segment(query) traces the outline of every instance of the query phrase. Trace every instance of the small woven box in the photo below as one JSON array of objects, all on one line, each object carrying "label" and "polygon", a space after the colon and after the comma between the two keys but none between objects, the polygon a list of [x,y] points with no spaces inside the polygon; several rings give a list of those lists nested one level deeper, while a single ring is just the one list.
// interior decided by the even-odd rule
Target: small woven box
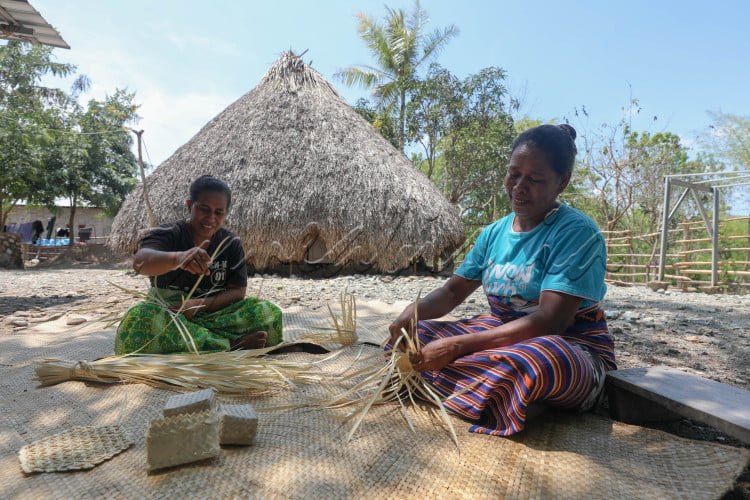
[{"label": "small woven box", "polygon": [[216,403],[215,394],[213,389],[208,388],[202,390],[180,394],[170,397],[165,405],[163,412],[165,417],[188,413],[195,413],[208,410],[212,411],[216,409]]},{"label": "small woven box", "polygon": [[219,412],[221,424],[220,440],[220,444],[225,445],[248,445],[253,444],[257,431],[258,418],[251,404],[240,404],[238,405],[221,405]]},{"label": "small woven box", "polygon": [[146,432],[146,441],[148,468],[152,470],[179,465],[218,456],[220,454],[219,439],[220,428],[218,415],[210,410],[197,413],[189,413],[152,420]]}]

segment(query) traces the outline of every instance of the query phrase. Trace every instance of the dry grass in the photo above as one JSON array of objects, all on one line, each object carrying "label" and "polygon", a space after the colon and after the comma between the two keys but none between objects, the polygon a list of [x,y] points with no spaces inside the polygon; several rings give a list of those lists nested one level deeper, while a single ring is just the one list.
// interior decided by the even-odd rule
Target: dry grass
[{"label": "dry grass", "polygon": [[331,318],[332,327],[320,327],[316,328],[320,332],[305,334],[298,336],[298,341],[320,343],[334,343],[346,346],[355,343],[358,339],[356,331],[357,327],[357,318],[356,301],[355,296],[344,289],[340,295],[340,317],[335,314],[330,304],[326,304]]},{"label": "dry grass", "polygon": [[42,387],[72,380],[112,383],[117,382],[134,382],[174,390],[193,390],[211,387],[221,393],[262,393],[274,389],[288,388],[297,383],[316,383],[322,381],[315,364],[270,358],[263,356],[275,348],[265,348],[256,350],[193,354],[166,354],[130,355],[109,357],[90,362],[81,361],[77,362],[48,359],[40,363],[36,369],[36,379]]}]

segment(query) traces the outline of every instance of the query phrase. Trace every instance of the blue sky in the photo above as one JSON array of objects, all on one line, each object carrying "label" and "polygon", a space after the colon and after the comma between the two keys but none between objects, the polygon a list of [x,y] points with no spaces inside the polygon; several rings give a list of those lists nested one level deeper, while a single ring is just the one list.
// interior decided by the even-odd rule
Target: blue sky
[{"label": "blue sky", "polygon": [[[437,60],[460,78],[489,66],[500,66],[509,73],[508,88],[522,100],[522,113],[541,120],[573,118],[574,108],[585,106],[590,116],[587,126],[618,122],[631,96],[639,99],[643,112],[634,122],[636,130],[677,132],[688,146],[711,124],[707,111],[721,111],[745,116],[750,114],[750,29],[750,3],[746,0],[636,0],[626,1],[478,0],[422,0],[422,5],[430,16],[430,29],[455,24],[460,31]],[[374,62],[356,33],[356,12],[364,12],[381,19],[386,13],[383,0],[178,1],[174,0],[29,0],[58,30],[73,49],[54,51],[59,61],[74,63],[94,84],[85,98],[100,98],[120,87],[135,91],[149,159],[157,166],[196,133],[211,118],[255,86],[283,50],[308,51],[304,57],[352,103],[369,92],[360,88],[347,88],[332,75],[344,66]],[[412,1],[387,1],[390,7],[411,9]]]}]

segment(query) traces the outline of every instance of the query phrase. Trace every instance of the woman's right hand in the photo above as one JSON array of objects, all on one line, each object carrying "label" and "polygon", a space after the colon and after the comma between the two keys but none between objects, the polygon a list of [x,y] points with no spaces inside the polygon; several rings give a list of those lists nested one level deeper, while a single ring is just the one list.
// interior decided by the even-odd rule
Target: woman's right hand
[{"label": "woman's right hand", "polygon": [[210,255],[208,254],[206,250],[209,244],[209,240],[205,240],[201,245],[182,252],[176,252],[177,256],[177,267],[193,274],[202,275],[209,275],[210,273],[209,268],[212,262]]},{"label": "woman's right hand", "polygon": [[[395,345],[396,341],[403,335],[404,331],[413,339],[415,333],[415,329],[414,304],[409,304],[389,327],[391,345]],[[402,342],[399,347],[403,350],[404,343]]]},{"label": "woman's right hand", "polygon": [[[424,320],[438,318],[450,312],[482,284],[480,280],[470,280],[454,274],[440,287],[434,290],[424,297],[418,300],[418,304],[413,303],[408,306],[389,327],[392,346],[403,333],[402,329],[406,331],[410,338],[414,339],[416,334],[416,320]],[[415,318],[415,307],[418,307],[419,318]]]}]

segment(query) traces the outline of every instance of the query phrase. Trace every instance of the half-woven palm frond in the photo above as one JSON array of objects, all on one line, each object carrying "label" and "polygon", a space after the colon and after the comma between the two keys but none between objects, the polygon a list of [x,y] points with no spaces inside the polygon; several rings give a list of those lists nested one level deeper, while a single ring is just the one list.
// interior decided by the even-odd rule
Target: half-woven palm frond
[{"label": "half-woven palm frond", "polygon": [[472,385],[446,397],[441,396],[413,367],[409,357],[420,352],[420,346],[406,332],[396,341],[392,349],[369,356],[363,360],[368,363],[365,367],[342,374],[337,379],[342,383],[351,382],[350,387],[327,398],[313,401],[325,409],[343,412],[341,418],[345,421],[352,421],[352,426],[347,436],[349,441],[361,426],[370,409],[374,406],[397,402],[401,405],[403,415],[410,428],[415,430],[407,412],[407,402],[414,408],[417,400],[429,402],[436,406],[457,448],[459,446],[454,427],[444,407],[444,401],[455,397],[472,388]]}]

